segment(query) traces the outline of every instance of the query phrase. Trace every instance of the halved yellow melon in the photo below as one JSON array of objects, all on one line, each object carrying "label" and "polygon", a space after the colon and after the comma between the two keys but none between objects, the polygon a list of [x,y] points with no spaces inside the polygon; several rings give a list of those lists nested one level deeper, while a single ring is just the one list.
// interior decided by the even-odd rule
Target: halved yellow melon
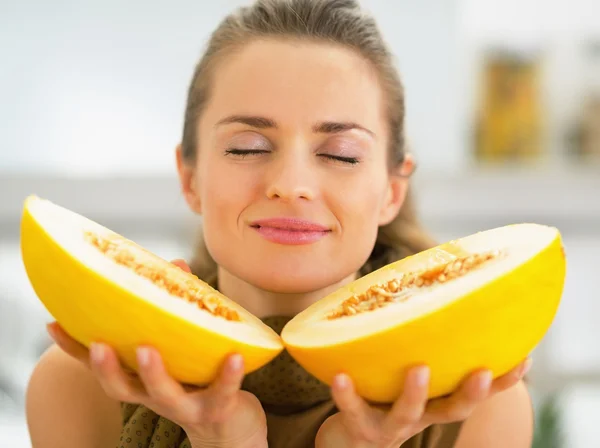
[{"label": "halved yellow melon", "polygon": [[434,248],[386,266],[349,284],[304,310],[287,324],[281,335],[287,350],[304,368],[325,383],[330,384],[335,374],[344,371],[352,378],[360,395],[373,402],[390,403],[401,394],[406,368],[425,362],[431,369],[430,398],[451,393],[467,375],[477,368],[489,368],[495,378],[512,369],[528,355],[544,336],[553,320],[561,299],[566,269],[565,259],[560,233],[554,228],[533,224],[518,224],[478,233]]},{"label": "halved yellow melon", "polygon": [[31,196],[25,201],[21,224],[21,242],[22,258],[30,281],[38,297],[51,314],[74,339],[87,346],[93,341],[103,341],[114,347],[125,365],[136,371],[135,347],[148,343],[158,349],[171,375],[181,382],[202,385],[212,381],[228,353],[238,352],[244,357],[246,373],[266,364],[284,349],[279,336],[259,319],[197,278],[93,221],[41,198]]},{"label": "halved yellow melon", "polygon": [[265,365],[285,348],[308,371],[329,385],[337,372],[349,373],[360,395],[373,402],[390,403],[400,395],[407,367],[425,362],[432,370],[429,397],[437,397],[452,392],[467,375],[477,368],[490,368],[496,378],[514,367],[531,352],[549,329],[559,305],[567,268],[560,234],[555,228],[534,224],[513,225],[482,232],[435,247],[392,264],[350,283],[301,312],[285,326],[280,338],[269,326],[205,283],[110,230],[82,216],[33,195],[25,201],[21,227],[22,258],[32,286],[47,309],[72,337],[87,346],[96,339],[112,345],[128,367],[136,371],[135,347],[146,343],[159,349],[172,376],[182,382],[200,385],[210,383],[227,354],[237,352],[245,358],[246,373]]}]

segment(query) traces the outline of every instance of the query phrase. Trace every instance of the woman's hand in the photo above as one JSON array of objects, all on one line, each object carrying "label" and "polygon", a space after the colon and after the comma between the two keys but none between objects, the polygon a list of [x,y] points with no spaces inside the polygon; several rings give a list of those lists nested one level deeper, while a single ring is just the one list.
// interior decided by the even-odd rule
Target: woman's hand
[{"label": "woman's hand", "polygon": [[[137,403],[144,405],[159,415],[179,425],[186,433],[194,448],[209,447],[245,447],[252,448],[267,447],[266,430],[266,416],[259,401],[253,394],[239,390],[244,376],[243,361],[240,355],[232,355],[227,358],[218,377],[206,388],[198,388],[180,384],[168,375],[157,351],[150,347],[138,347],[139,375],[127,371],[121,365],[114,350],[104,344],[94,343],[90,350],[73,339],[55,322],[48,326],[49,333],[61,349],[82,362],[90,368],[108,396],[120,402]],[[189,268],[182,260],[172,262],[188,272]]]},{"label": "woman's hand", "polygon": [[328,418],[321,427],[316,437],[316,447],[355,448],[398,448],[409,439],[433,424],[441,424],[464,420],[469,417],[477,405],[494,394],[505,390],[517,384],[529,369],[531,362],[529,358],[508,373],[492,381],[490,372],[485,370],[473,373],[452,395],[427,401],[429,378],[429,371],[426,366],[414,367],[406,375],[404,392],[393,405],[386,408],[370,406],[356,394],[350,379],[346,374],[337,375],[332,386],[332,394],[339,412]]}]

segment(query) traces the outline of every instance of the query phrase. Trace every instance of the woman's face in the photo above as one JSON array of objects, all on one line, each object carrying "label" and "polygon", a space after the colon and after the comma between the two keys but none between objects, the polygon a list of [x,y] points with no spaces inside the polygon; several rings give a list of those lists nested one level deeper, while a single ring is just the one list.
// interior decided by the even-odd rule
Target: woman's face
[{"label": "woman's face", "polygon": [[206,246],[219,266],[233,275],[264,290],[291,293],[313,292],[339,282],[355,274],[369,256],[374,244],[379,226],[393,220],[405,195],[405,179],[389,174],[387,147],[388,138],[383,95],[375,72],[370,64],[352,51],[339,47],[320,44],[265,40],[251,43],[219,62],[212,81],[210,98],[198,124],[198,155],[195,167],[187,167],[180,161],[180,173],[186,198],[193,209],[202,214]]}]

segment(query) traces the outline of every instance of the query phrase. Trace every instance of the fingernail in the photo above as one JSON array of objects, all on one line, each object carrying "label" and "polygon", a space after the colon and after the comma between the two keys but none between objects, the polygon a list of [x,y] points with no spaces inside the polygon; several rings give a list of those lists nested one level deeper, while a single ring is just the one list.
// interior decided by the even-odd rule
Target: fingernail
[{"label": "fingernail", "polygon": [[346,374],[339,374],[335,377],[335,381],[338,387],[343,389],[348,387],[350,383],[349,378]]},{"label": "fingernail", "polygon": [[91,358],[94,363],[101,363],[104,359],[105,353],[104,348],[101,344],[93,342],[90,346],[90,350]]},{"label": "fingernail", "polygon": [[419,368],[416,375],[416,379],[417,385],[422,386],[424,386],[428,384],[430,375],[430,371],[428,367],[424,366]]},{"label": "fingernail", "polygon": [[532,366],[532,364],[533,362],[531,358],[528,358],[525,363],[522,369],[520,376],[521,378],[528,373]]},{"label": "fingernail", "polygon": [[46,325],[47,331],[52,339],[56,341],[57,337],[55,329],[53,324],[51,323],[50,323]]},{"label": "fingernail", "polygon": [[136,351],[138,364],[141,366],[145,367],[149,365],[150,361],[150,350],[146,347],[138,347]]},{"label": "fingernail", "polygon": [[236,372],[240,370],[242,367],[243,359],[241,355],[237,354],[231,356],[230,361],[229,367],[232,372]]},{"label": "fingernail", "polygon": [[487,389],[491,386],[492,380],[492,372],[490,371],[486,371],[481,374],[480,379],[480,387],[483,389]]}]

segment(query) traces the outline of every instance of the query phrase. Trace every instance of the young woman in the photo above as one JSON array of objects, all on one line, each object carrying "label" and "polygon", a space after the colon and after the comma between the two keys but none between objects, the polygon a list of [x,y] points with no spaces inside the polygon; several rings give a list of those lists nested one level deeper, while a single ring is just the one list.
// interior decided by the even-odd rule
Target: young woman
[{"label": "young woman", "polygon": [[[175,152],[182,191],[190,208],[203,217],[202,242],[190,270],[278,330],[295,314],[339,287],[383,265],[435,244],[419,227],[407,192],[414,163],[404,146],[404,90],[373,19],[363,13],[355,1],[264,0],[234,12],[219,25],[195,71],[189,91],[182,142]],[[389,408],[371,406],[353,391],[352,378],[339,374],[331,389],[310,376],[284,352],[269,365],[243,378],[241,358],[234,354],[226,361],[219,377],[206,389],[189,388],[170,379],[153,347],[139,347],[140,376],[126,374],[111,348],[97,343],[88,352],[55,324],[48,327],[57,344],[44,354],[31,378],[27,400],[27,416],[34,448],[276,447],[389,448],[395,447],[526,448],[532,443],[532,415],[529,397],[521,379],[530,364],[526,361],[504,376],[491,382],[489,371],[474,371],[452,395],[427,402],[428,366],[417,366],[407,373],[405,393]],[[183,261],[175,261],[183,269],[189,269]]]}]

